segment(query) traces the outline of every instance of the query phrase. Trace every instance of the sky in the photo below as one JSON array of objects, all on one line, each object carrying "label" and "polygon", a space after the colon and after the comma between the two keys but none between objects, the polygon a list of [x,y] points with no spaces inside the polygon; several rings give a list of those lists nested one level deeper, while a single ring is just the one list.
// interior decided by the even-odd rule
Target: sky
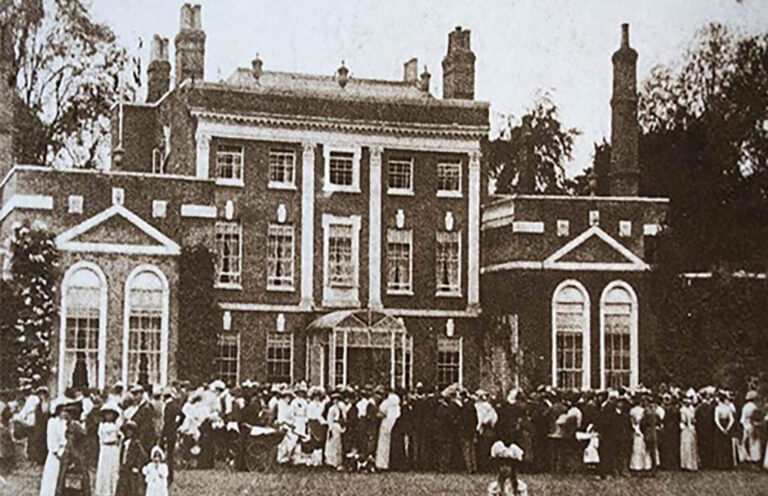
[{"label": "sky", "polygon": [[[205,80],[214,81],[228,77],[237,67],[248,67],[256,54],[264,61],[264,69],[332,75],[343,59],[355,78],[402,79],[403,62],[418,56],[420,68],[426,63],[432,75],[432,95],[442,95],[441,60],[446,51],[448,33],[458,25],[471,30],[471,46],[476,55],[476,99],[490,102],[492,127],[506,113],[518,118],[533,102],[538,91],[547,91],[559,108],[562,124],[582,131],[575,141],[574,159],[565,169],[570,176],[590,165],[593,143],[610,137],[611,54],[619,47],[621,23],[630,23],[630,44],[639,52],[638,80],[641,84],[655,65],[678,64],[697,30],[711,22],[721,22],[737,33],[750,34],[768,31],[768,0],[529,0],[201,0],[203,28],[206,33]],[[150,41],[155,32],[171,40],[171,59],[173,63],[173,39],[179,27],[180,0],[91,0],[94,18],[111,26],[121,44],[141,57],[143,69],[148,62]],[[137,50],[140,37],[144,46]]]}]

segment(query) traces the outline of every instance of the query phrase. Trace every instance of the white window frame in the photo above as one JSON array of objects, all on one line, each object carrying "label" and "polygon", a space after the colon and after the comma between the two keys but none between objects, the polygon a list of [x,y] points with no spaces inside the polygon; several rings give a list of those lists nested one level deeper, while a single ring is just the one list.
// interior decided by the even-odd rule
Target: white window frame
[{"label": "white window frame", "polygon": [[[289,385],[293,383],[294,375],[294,360],[295,356],[294,343],[294,334],[291,332],[277,332],[276,330],[272,330],[267,333],[266,342],[264,361],[267,368],[267,371],[264,378],[269,382],[269,349],[271,344],[279,341],[281,344],[285,344],[286,340],[289,344],[290,349],[289,364],[290,369],[289,374],[290,380],[288,381]],[[274,339],[276,337],[279,339]]]},{"label": "white window frame", "polygon": [[[215,153],[215,181],[217,185],[243,186],[244,182],[243,178],[245,165],[245,151],[243,145],[232,145],[224,143],[218,143]],[[219,177],[219,172],[220,168],[219,163],[219,159],[220,155],[227,155],[240,156],[240,162],[239,177]],[[226,148],[239,149],[239,153],[231,150],[225,151],[221,148]]]},{"label": "white window frame", "polygon": [[439,373],[440,366],[439,355],[441,351],[441,344],[447,342],[454,343],[458,342],[458,384],[463,386],[463,336],[457,336],[451,337],[443,336],[438,336],[437,351],[436,372],[438,376],[436,379],[436,384],[439,380]]},{"label": "white window frame", "polygon": [[568,279],[561,282],[552,293],[551,308],[551,370],[552,378],[551,383],[554,388],[560,387],[557,382],[557,299],[560,292],[565,288],[569,286],[574,287],[582,293],[584,305],[582,335],[582,389],[586,390],[590,389],[591,379],[590,354],[591,350],[590,341],[590,298],[589,293],[584,285],[575,279]]},{"label": "white window frame", "polygon": [[165,174],[165,158],[166,156],[164,150],[158,147],[157,147],[152,150],[152,173],[159,175]]},{"label": "white window frame", "polygon": [[[438,297],[462,297],[462,234],[460,230],[452,230],[450,231],[438,230],[435,235],[435,289],[436,287],[435,295]],[[456,289],[439,289],[437,282],[437,264],[438,262],[437,257],[438,243],[437,238],[440,232],[448,233],[452,233],[456,235],[458,239],[458,256],[457,279]]]},{"label": "white window frame", "polygon": [[[387,194],[394,196],[414,196],[414,191],[413,177],[414,169],[414,162],[413,158],[400,157],[397,156],[389,158],[387,162]],[[390,182],[391,172],[390,167],[394,164],[402,165],[407,164],[409,168],[409,188],[390,187]]]},{"label": "white window frame", "polygon": [[97,275],[100,284],[99,301],[99,322],[97,383],[99,389],[103,390],[105,386],[106,354],[107,317],[108,289],[106,276],[100,267],[91,261],[79,261],[68,268],[63,279],[61,289],[61,297],[59,337],[58,376],[57,380],[58,390],[61,394],[66,388],[66,379],[63,374],[64,368],[64,357],[66,349],[66,331],[68,299],[68,288],[72,278],[79,270],[84,269],[92,271]]},{"label": "white window frame", "polygon": [[631,285],[621,280],[614,280],[607,285],[602,292],[600,300],[600,382],[601,389],[607,388],[605,363],[606,353],[606,333],[605,322],[607,297],[612,290],[618,288],[625,290],[629,294],[631,303],[630,324],[630,388],[634,388],[638,386],[639,382],[639,311],[637,295]]},{"label": "white window frame", "polygon": [[[295,230],[293,224],[268,223],[267,248],[267,291],[276,291],[291,292],[295,290]],[[286,231],[290,231],[291,240],[290,245],[290,276],[284,276],[279,279],[271,274],[269,269],[272,256],[269,239],[272,235],[272,230]],[[281,284],[280,281],[289,281],[289,284]],[[285,236],[282,232],[277,234]]]},{"label": "white window frame", "polygon": [[[324,163],[324,191],[329,192],[356,193],[361,193],[360,184],[361,153],[359,147],[327,145],[323,147]],[[352,185],[339,185],[331,183],[330,178],[330,164],[331,154],[336,152],[343,153],[352,153]]]},{"label": "white window frame", "polygon": [[[217,376],[220,380],[224,380],[221,371],[221,364],[222,360],[221,351],[223,345],[224,345],[223,341],[226,339],[234,338],[237,353],[234,360],[235,364],[235,378],[234,382],[231,386],[237,387],[240,382],[240,372],[241,342],[241,336],[239,332],[231,331],[222,331],[217,338],[218,357],[217,358],[217,370],[216,372]],[[230,358],[228,361],[232,361]]]},{"label": "white window frame", "polygon": [[[436,196],[440,198],[462,198],[462,193],[463,165],[460,160],[442,160],[437,163],[435,172],[436,174],[437,188],[437,192]],[[458,190],[448,190],[440,189],[440,172],[441,166],[458,166]]]},{"label": "white window frame", "polygon": [[144,272],[150,272],[157,276],[162,283],[161,317],[160,370],[160,386],[167,385],[168,351],[169,319],[169,310],[170,292],[167,278],[163,272],[157,267],[151,264],[142,264],[135,267],[131,272],[126,279],[124,289],[124,305],[123,338],[122,371],[121,377],[124,384],[128,384],[128,369],[131,307],[130,298],[130,292],[132,283],[136,276]]},{"label": "white window frame", "polygon": [[[242,282],[243,278],[242,274],[243,260],[243,234],[242,223],[237,221],[220,220],[216,222],[214,234],[215,245],[216,251],[215,250],[216,263],[215,268],[216,272],[215,276],[214,287],[226,289],[242,289]],[[219,260],[220,256],[219,251],[218,232],[219,226],[222,226],[226,224],[231,225],[237,225],[238,229],[239,242],[238,245],[238,268],[236,272],[230,272],[230,274],[238,276],[238,282],[221,282],[221,269],[219,266]]]},{"label": "white window frame", "polygon": [[[267,172],[268,176],[268,188],[271,189],[292,190],[296,190],[296,151],[288,148],[270,148],[269,151]],[[291,168],[292,170],[291,174],[292,180],[290,181],[275,181],[271,179],[272,173],[272,159],[273,155],[288,156],[289,154],[292,158]]]},{"label": "white window frame", "polygon": [[[323,306],[338,307],[360,307],[359,292],[359,258],[360,254],[359,239],[361,220],[360,215],[344,216],[338,216],[330,214],[323,214],[322,218],[323,234]],[[331,225],[347,225],[352,227],[352,241],[351,245],[353,273],[352,283],[350,288],[331,287],[329,277],[329,238]]]},{"label": "white window frame", "polygon": [[[387,295],[398,295],[413,296],[413,231],[401,229],[389,229],[387,232],[387,259],[386,263],[387,271]],[[402,243],[404,240],[393,239],[401,235],[408,242],[408,265],[409,263],[408,273],[409,277],[407,281],[398,286],[389,280],[389,268],[390,258],[389,243]]]}]

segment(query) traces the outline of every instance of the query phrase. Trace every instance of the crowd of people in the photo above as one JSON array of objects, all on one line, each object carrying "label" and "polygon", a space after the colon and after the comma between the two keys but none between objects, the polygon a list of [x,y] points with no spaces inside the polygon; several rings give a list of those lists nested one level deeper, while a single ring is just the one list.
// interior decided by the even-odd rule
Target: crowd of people
[{"label": "crowd of people", "polygon": [[263,446],[264,468],[270,465],[324,467],[341,471],[433,471],[498,472],[537,472],[568,473],[589,470],[602,477],[626,474],[652,474],[657,470],[735,469],[739,465],[767,469],[768,404],[753,389],[736,398],[731,392],[708,387],[695,391],[663,386],[654,392],[643,388],[600,391],[558,391],[545,386],[528,393],[512,389],[505,397],[492,397],[482,389],[471,393],[455,384],[440,390],[420,386],[408,391],[369,387],[339,387],[329,390],[303,383],[292,385],[262,385],[248,381],[232,389],[219,380],[197,387],[181,382],[165,388],[115,385],[108,391],[66,391],[64,395],[50,400],[45,387],[0,396],[0,476],[9,474],[23,455],[31,462],[44,466],[40,495],[56,495],[65,484],[74,484],[85,495],[105,496],[164,495],[178,465],[211,470],[219,462],[237,470],[252,469],[253,446]]}]

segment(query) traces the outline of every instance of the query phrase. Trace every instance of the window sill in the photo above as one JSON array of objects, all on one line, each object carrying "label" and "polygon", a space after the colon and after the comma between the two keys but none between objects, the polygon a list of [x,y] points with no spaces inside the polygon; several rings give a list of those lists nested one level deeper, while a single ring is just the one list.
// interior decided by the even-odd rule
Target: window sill
[{"label": "window sill", "polygon": [[360,307],[360,300],[346,300],[340,299],[338,300],[334,299],[329,300],[322,300],[322,307],[337,308],[356,308]]},{"label": "window sill", "polygon": [[435,294],[436,297],[455,298],[461,298],[463,294],[459,291],[437,291]]},{"label": "window sill", "polygon": [[215,289],[236,290],[242,290],[242,284],[240,283],[215,283],[214,286]]},{"label": "window sill", "polygon": [[413,190],[400,189],[394,188],[390,188],[387,190],[387,194],[391,196],[409,196],[413,198],[414,194]]},{"label": "window sill", "polygon": [[360,185],[344,186],[329,184],[324,184],[323,191],[327,193],[346,193],[357,194],[361,193],[361,190],[359,186]]},{"label": "window sill", "polygon": [[285,183],[273,182],[269,181],[267,186],[269,190],[270,189],[279,190],[296,191],[297,189],[296,185],[291,183]]},{"label": "window sill", "polygon": [[459,198],[459,199],[463,197],[462,193],[460,191],[456,191],[438,190],[436,196],[439,198]]},{"label": "window sill", "polygon": [[219,186],[238,187],[244,187],[244,183],[243,180],[239,179],[217,178],[216,177],[215,184]]},{"label": "window sill", "polygon": [[266,288],[267,291],[276,292],[295,292],[295,287],[293,286],[284,286],[270,285],[268,284]]},{"label": "window sill", "polygon": [[387,289],[386,293],[388,294],[386,295],[399,296],[413,296],[414,294],[412,290],[410,289]]}]

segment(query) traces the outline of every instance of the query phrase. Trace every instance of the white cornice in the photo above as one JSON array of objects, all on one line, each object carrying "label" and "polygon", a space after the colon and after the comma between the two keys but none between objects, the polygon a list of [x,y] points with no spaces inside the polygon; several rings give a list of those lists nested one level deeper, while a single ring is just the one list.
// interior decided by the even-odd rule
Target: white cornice
[{"label": "white cornice", "polygon": [[[217,305],[223,310],[246,312],[269,312],[292,313],[324,313],[336,310],[334,309],[318,309],[309,308],[299,305],[283,305],[262,303],[242,302],[221,302]],[[418,308],[386,308],[379,310],[395,316],[410,317],[431,317],[454,318],[471,318],[478,317],[480,313],[479,309],[475,310],[420,309]]]},{"label": "white cornice", "polygon": [[0,222],[15,209],[51,210],[53,209],[53,197],[48,195],[15,194],[4,204],[0,210]]},{"label": "white cornice", "polygon": [[[379,146],[409,148],[465,153],[479,150],[478,141],[488,136],[489,126],[475,126],[399,123],[392,123],[381,121],[353,121],[344,119],[320,118],[305,116],[286,116],[270,114],[240,114],[212,112],[202,109],[192,109],[191,114],[199,119],[197,132],[218,136],[232,134],[239,138],[259,139],[251,136],[257,132],[265,139],[285,139],[286,135],[294,136],[290,141],[302,141],[315,136],[325,136],[314,141],[338,140],[340,135],[349,141],[364,142]],[[243,128],[251,132],[238,131],[224,132],[235,127]],[[219,132],[210,132],[210,128],[218,128]]]}]

